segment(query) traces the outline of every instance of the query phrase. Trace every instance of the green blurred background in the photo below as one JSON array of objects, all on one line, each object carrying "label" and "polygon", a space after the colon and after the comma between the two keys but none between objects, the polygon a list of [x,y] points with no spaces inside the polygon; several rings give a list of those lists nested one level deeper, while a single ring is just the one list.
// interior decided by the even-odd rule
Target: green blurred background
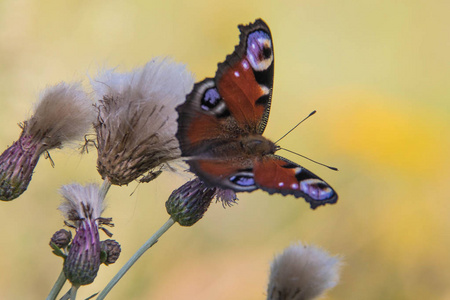
[{"label": "green blurred background", "polygon": [[[282,154],[317,173],[335,187],[340,196],[339,203],[312,211],[303,200],[260,192],[239,195],[239,204],[224,210],[220,204],[212,205],[204,218],[192,228],[173,227],[113,290],[108,299],[142,299],[251,300],[264,299],[270,259],[295,241],[318,245],[333,254],[340,254],[345,261],[340,284],[328,293],[327,299],[450,299],[450,259],[449,146],[450,5],[448,1],[331,0],[285,1],[58,1],[0,0],[0,146],[6,149],[20,134],[18,124],[30,115],[32,105],[44,87],[63,81],[83,80],[88,89],[88,75],[94,76],[99,68],[116,66],[123,71],[142,65],[155,56],[168,56],[187,64],[198,80],[214,75],[217,66],[238,42],[238,24],[251,22],[260,16],[270,25],[274,41],[276,67],[272,110],[265,136],[274,141],[315,108],[318,113],[283,140],[281,146],[339,168],[340,172],[334,172],[293,155]],[[101,182],[95,165],[96,151],[83,157],[73,148],[50,152],[57,166],[52,168],[47,160],[41,159],[27,193],[13,202],[0,204],[0,299],[44,299],[60,272],[62,260],[52,254],[48,244],[50,236],[64,224],[57,208],[60,202],[59,186],[74,182]],[[140,245],[168,219],[163,203],[171,192],[187,179],[173,174],[164,174],[157,180],[139,186],[132,196],[137,184],[111,188],[105,217],[113,217],[116,227],[111,230],[123,249],[120,261],[108,267],[102,267],[94,284],[80,289],[78,298],[83,299],[101,289]]]}]

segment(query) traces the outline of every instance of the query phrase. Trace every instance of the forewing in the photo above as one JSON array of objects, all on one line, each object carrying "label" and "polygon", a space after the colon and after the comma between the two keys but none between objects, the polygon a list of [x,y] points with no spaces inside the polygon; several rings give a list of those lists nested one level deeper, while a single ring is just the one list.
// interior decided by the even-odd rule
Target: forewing
[{"label": "forewing", "polygon": [[226,58],[225,62],[219,64],[215,79],[216,86],[228,109],[237,122],[240,128],[251,133],[255,133],[262,134],[266,126],[269,114],[273,87],[274,65],[274,55],[272,38],[270,30],[266,23],[262,20],[258,18],[255,22],[245,26],[240,24],[240,43],[235,47],[235,51]]},{"label": "forewing", "polygon": [[179,115],[177,137],[179,141],[183,156],[191,156],[200,154],[214,146],[239,137],[250,134],[262,134],[267,123],[270,107],[273,83],[274,61],[272,39],[269,28],[262,20],[258,19],[253,23],[246,26],[238,26],[241,32],[239,44],[231,55],[227,56],[225,62],[219,64],[215,78],[208,78],[195,84],[193,90],[186,98],[186,102],[177,108]]}]

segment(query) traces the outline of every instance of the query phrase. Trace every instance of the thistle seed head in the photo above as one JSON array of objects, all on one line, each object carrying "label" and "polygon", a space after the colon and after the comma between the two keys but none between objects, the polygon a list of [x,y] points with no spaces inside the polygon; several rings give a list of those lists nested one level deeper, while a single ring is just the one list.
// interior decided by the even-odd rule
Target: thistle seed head
[{"label": "thistle seed head", "polygon": [[337,284],[339,280],[339,269],[341,264],[339,258],[331,256],[325,251],[313,246],[304,246],[300,242],[285,249],[283,253],[275,257],[271,265],[271,269],[267,294],[267,300],[308,300],[316,298]]},{"label": "thistle seed head", "polygon": [[32,177],[33,172],[41,154],[54,148],[60,148],[66,143],[82,137],[90,129],[94,116],[94,110],[91,102],[78,83],[68,84],[63,82],[59,84],[45,89],[35,107],[34,112],[31,118],[23,122],[20,138],[7,149],[3,153],[0,157],[0,200],[9,201],[18,197],[27,189]]},{"label": "thistle seed head", "polygon": [[[166,59],[154,59],[142,67],[127,73],[120,73],[109,70],[100,73],[96,79],[91,82],[98,100],[97,105],[98,115],[94,125],[97,135],[98,155],[97,168],[103,179],[108,178],[113,185],[125,185],[152,170],[180,157],[181,153],[175,134],[177,130],[177,113],[175,108],[185,100],[185,96],[192,88],[194,80],[191,73],[187,71],[184,65],[174,63]],[[147,177],[145,181],[153,177]]]}]

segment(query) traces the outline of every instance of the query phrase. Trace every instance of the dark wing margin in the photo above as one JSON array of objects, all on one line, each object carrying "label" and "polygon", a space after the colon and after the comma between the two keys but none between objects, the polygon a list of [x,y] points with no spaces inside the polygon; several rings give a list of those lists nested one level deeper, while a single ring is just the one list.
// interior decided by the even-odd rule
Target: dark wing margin
[{"label": "dark wing margin", "polygon": [[283,195],[293,195],[298,198],[302,197],[309,203],[312,209],[322,205],[336,203],[338,199],[337,193],[324,181],[316,175],[308,170],[282,157],[275,155],[267,155],[261,160],[256,161],[254,167],[254,179],[257,186],[271,194],[276,193],[280,193]]}]

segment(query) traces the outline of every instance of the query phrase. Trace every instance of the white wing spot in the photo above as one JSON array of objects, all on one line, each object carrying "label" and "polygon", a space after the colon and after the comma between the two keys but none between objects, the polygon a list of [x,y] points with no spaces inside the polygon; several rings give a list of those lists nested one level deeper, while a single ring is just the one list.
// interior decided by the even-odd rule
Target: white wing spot
[{"label": "white wing spot", "polygon": [[268,95],[270,93],[270,89],[266,86],[262,85],[260,85],[260,87],[264,95]]},{"label": "white wing spot", "polygon": [[234,72],[235,77],[239,77],[240,75],[241,74],[237,71]]}]

